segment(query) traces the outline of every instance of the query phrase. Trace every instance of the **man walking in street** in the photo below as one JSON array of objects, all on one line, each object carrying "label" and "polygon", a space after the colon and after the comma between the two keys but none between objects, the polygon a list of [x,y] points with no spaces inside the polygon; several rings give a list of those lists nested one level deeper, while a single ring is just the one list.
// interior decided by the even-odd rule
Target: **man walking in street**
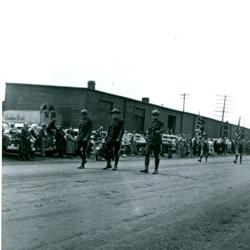
[{"label": "man walking in street", "polygon": [[200,149],[201,147],[200,154],[200,158],[197,160],[200,162],[202,161],[202,157],[205,156],[205,161],[207,162],[208,157],[209,153],[209,150],[208,137],[207,133],[203,133],[203,135],[200,139]]},{"label": "man walking in street", "polygon": [[238,156],[240,156],[240,164],[242,164],[243,148],[243,138],[242,134],[240,130],[238,130],[235,135],[235,160],[233,161],[236,165],[237,164]]},{"label": "man walking in street", "polygon": [[79,131],[78,135],[76,139],[77,145],[76,153],[80,155],[82,161],[80,167],[79,165],[78,169],[84,169],[85,167],[86,160],[87,156],[87,149],[91,133],[92,129],[92,122],[89,118],[88,115],[88,111],[85,109],[84,109],[81,111],[82,119],[79,125]]},{"label": "man walking in street", "polygon": [[111,161],[114,155],[115,164],[113,169],[111,170],[117,170],[117,168],[119,160],[119,152],[123,135],[124,131],[124,122],[119,118],[119,114],[121,113],[118,108],[114,108],[111,112],[112,116],[112,123],[113,124],[109,125],[107,138],[106,139],[106,146],[105,144],[106,150],[105,149],[106,154],[107,166],[103,169],[106,170],[112,168]]},{"label": "man walking in street", "polygon": [[147,143],[146,147],[145,160],[145,169],[143,170],[141,170],[141,172],[146,173],[148,173],[148,169],[149,165],[151,152],[153,151],[155,160],[155,169],[153,173],[154,174],[158,174],[158,170],[160,161],[159,155],[161,151],[161,133],[165,132],[164,131],[164,124],[163,122],[159,120],[159,111],[156,109],[152,111],[152,119],[151,124],[149,130]]}]

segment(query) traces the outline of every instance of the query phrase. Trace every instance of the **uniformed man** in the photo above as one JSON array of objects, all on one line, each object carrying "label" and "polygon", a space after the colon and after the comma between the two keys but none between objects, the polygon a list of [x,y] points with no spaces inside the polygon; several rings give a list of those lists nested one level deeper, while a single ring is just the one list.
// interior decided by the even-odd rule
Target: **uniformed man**
[{"label": "uniformed man", "polygon": [[147,174],[150,160],[150,156],[153,150],[155,161],[155,169],[153,173],[154,174],[158,174],[158,170],[160,161],[159,155],[161,151],[161,135],[164,131],[164,123],[160,120],[159,119],[159,111],[156,109],[152,111],[152,119],[150,127],[148,131],[148,138],[146,147],[145,160],[145,169],[140,171]]},{"label": "uniformed man", "polygon": [[79,132],[76,139],[77,146],[76,153],[80,155],[82,161],[80,166],[77,168],[81,169],[84,169],[85,167],[86,160],[87,156],[87,149],[91,133],[92,129],[92,122],[89,118],[88,115],[88,111],[85,109],[84,109],[81,111],[82,119],[79,125]]},{"label": "uniformed man", "polygon": [[243,137],[240,130],[236,132],[235,137],[235,160],[233,161],[236,165],[237,163],[238,157],[240,154],[240,164],[242,163],[243,147]]},{"label": "uniformed man", "polygon": [[124,122],[119,118],[119,114],[121,113],[118,108],[114,108],[111,112],[112,118],[112,123],[113,124],[109,125],[108,132],[106,140],[106,143],[105,148],[106,146],[105,153],[107,162],[107,166],[103,169],[105,170],[111,168],[112,168],[111,161],[114,155],[114,159],[115,161],[114,168],[111,170],[117,170],[117,168],[119,160],[119,152],[123,135],[124,131]]},{"label": "uniformed man", "polygon": [[205,161],[207,162],[209,151],[208,137],[206,133],[205,132],[200,140],[200,146],[201,150],[200,151],[200,159],[197,161],[201,162],[202,161],[202,157],[205,156]]}]

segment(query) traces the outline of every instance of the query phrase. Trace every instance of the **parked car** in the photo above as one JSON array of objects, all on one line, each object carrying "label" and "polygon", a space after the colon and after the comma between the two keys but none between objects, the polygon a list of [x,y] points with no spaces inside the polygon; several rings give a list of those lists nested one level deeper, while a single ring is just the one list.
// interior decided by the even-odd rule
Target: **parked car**
[{"label": "parked car", "polygon": [[176,151],[176,141],[178,138],[178,136],[174,135],[166,134],[162,134],[162,154],[167,153],[167,154],[171,153],[175,153]]},{"label": "parked car", "polygon": [[[2,125],[3,128],[2,137],[3,153],[12,153],[19,154],[21,138],[21,130],[22,126],[19,124],[15,124],[15,126],[14,128],[10,128],[9,124],[7,122],[3,122]],[[32,152],[35,152],[36,150],[35,145],[34,147],[35,142],[35,138],[31,138],[31,146]]]},{"label": "parked car", "polygon": [[[20,149],[21,131],[23,124],[17,123],[14,124],[14,128],[10,128],[9,124],[5,122],[3,122],[2,142],[3,148],[3,153],[6,154],[12,153],[15,154],[19,154]],[[46,154],[52,154],[54,153],[56,149],[55,138],[54,136],[48,138],[45,143],[45,148]],[[31,139],[31,148],[33,153],[35,153],[40,152],[40,146],[37,140],[32,136]],[[42,128],[38,127],[37,128],[37,136],[39,132],[39,130]]]},{"label": "parked car", "polygon": [[[134,134],[129,132],[124,134],[122,142],[123,141],[125,144],[125,140],[126,141],[130,148],[130,154],[131,152],[131,151],[135,151],[135,155],[136,154],[142,155],[144,153],[146,145],[146,140],[141,134],[137,133],[136,132],[134,136]],[[125,139],[126,136],[126,140]],[[134,146],[133,144],[134,142]]]}]

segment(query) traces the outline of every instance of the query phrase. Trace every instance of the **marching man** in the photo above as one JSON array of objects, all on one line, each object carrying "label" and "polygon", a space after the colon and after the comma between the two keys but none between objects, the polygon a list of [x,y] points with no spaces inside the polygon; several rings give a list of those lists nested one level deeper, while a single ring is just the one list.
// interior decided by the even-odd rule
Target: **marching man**
[{"label": "marching man", "polygon": [[106,150],[106,156],[107,164],[104,170],[106,170],[112,167],[111,163],[111,159],[114,157],[115,162],[114,167],[112,170],[117,170],[119,159],[119,153],[122,139],[124,131],[124,121],[123,121],[119,118],[119,114],[121,113],[118,108],[114,108],[111,112],[112,118],[112,122],[109,126],[108,130],[108,134],[106,140],[106,146],[105,144]]},{"label": "marching man", "polygon": [[77,168],[81,169],[84,169],[85,167],[86,160],[87,156],[87,149],[91,134],[92,128],[92,122],[88,116],[88,112],[85,108],[81,111],[82,119],[79,125],[79,131],[78,135],[76,139],[77,145],[76,153],[79,154],[82,161],[80,166]]},{"label": "marching man", "polygon": [[202,157],[205,156],[205,161],[207,162],[209,151],[208,137],[206,133],[204,133],[202,138],[200,140],[200,148],[201,146],[200,155],[200,159],[197,161],[201,162],[202,161]]},{"label": "marching man", "polygon": [[240,154],[240,164],[242,164],[243,147],[243,137],[240,130],[238,130],[235,135],[235,160],[233,161],[236,165],[237,163],[238,157]]},{"label": "marching man", "polygon": [[150,155],[153,150],[155,161],[155,169],[153,173],[154,174],[158,174],[158,170],[160,161],[159,155],[161,151],[161,133],[165,132],[164,131],[164,124],[163,122],[159,120],[159,111],[156,109],[152,111],[152,119],[151,124],[149,130],[148,138],[146,147],[145,160],[145,169],[139,172],[148,173],[149,164],[150,160]]}]

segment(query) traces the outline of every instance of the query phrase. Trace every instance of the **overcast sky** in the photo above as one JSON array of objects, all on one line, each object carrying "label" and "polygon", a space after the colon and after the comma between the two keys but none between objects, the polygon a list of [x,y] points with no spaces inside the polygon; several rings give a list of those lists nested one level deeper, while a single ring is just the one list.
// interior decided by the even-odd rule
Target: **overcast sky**
[{"label": "overcast sky", "polygon": [[2,0],[0,10],[1,41],[0,66],[0,80],[3,88],[5,82],[30,83],[72,86],[86,86],[88,80],[96,80],[96,89],[140,100],[143,96],[151,98],[149,102],[167,107],[182,110],[181,92],[189,94],[186,104],[186,111],[214,118],[221,119],[216,114],[217,95],[231,95],[227,108],[230,113],[224,119],[237,124],[240,115],[242,125],[250,127],[250,116],[249,105],[250,93],[249,89],[250,77],[250,5],[249,1],[212,0],[206,1],[199,0],[169,1],[105,0],[96,1],[72,0]]}]

